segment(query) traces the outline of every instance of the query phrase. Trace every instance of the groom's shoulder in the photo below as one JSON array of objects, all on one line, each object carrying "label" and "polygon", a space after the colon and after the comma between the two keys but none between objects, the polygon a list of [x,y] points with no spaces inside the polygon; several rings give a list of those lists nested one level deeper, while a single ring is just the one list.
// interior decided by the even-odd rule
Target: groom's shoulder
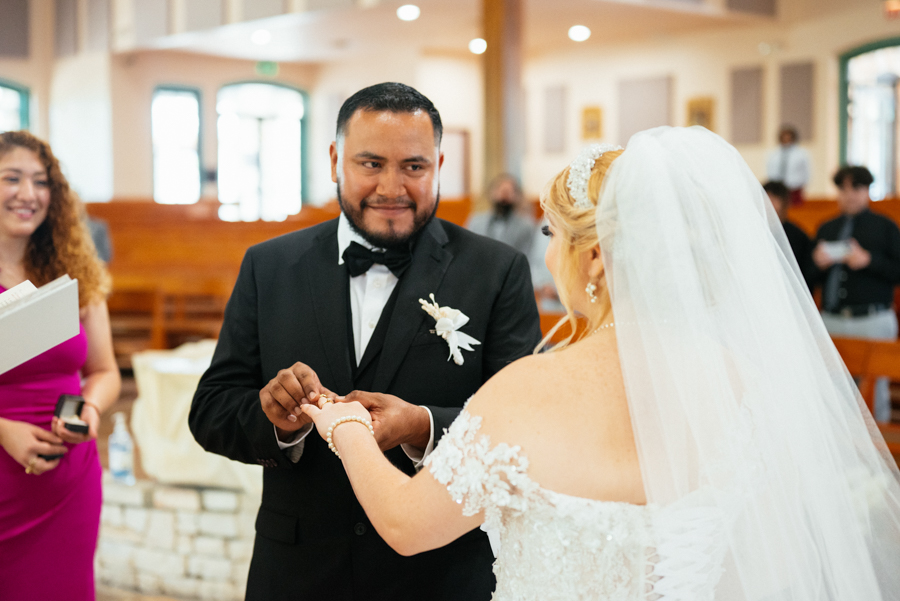
[{"label": "groom's shoulder", "polygon": [[336,236],[338,219],[336,218],[315,225],[281,235],[252,246],[246,252],[256,257],[267,258],[277,258],[285,256],[298,257],[326,239],[330,236]]}]

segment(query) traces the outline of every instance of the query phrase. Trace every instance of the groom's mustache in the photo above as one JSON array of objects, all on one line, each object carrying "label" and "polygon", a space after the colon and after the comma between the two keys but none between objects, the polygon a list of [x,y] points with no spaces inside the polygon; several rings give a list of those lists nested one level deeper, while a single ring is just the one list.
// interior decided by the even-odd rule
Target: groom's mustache
[{"label": "groom's mustache", "polygon": [[406,208],[415,209],[415,202],[410,199],[393,199],[377,198],[375,199],[363,199],[361,202],[361,208],[371,207],[400,208]]}]

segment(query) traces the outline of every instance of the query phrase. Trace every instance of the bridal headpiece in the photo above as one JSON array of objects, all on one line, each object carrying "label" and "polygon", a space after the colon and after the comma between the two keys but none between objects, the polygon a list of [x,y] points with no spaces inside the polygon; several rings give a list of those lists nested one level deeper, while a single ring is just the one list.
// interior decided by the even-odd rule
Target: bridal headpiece
[{"label": "bridal headpiece", "polygon": [[622,147],[607,143],[593,144],[584,147],[569,167],[569,173],[567,181],[567,187],[570,194],[575,201],[575,206],[582,209],[589,209],[593,207],[588,196],[588,184],[595,161],[607,152],[623,149]]}]

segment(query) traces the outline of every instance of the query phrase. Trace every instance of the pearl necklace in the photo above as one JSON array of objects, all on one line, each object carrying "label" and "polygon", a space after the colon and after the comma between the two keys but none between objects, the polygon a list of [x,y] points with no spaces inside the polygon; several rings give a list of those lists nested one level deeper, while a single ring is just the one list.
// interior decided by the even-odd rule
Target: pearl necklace
[{"label": "pearl necklace", "polygon": [[609,323],[601,326],[597,328],[588,335],[592,336],[600,331],[604,329],[609,328],[615,327],[615,322],[611,322]]}]

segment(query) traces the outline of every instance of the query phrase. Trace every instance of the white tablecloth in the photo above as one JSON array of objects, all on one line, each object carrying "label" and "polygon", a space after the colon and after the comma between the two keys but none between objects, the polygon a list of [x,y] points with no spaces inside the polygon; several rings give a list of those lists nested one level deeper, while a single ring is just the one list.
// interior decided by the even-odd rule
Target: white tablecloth
[{"label": "white tablecloth", "polygon": [[148,351],[134,354],[132,361],[139,396],[132,410],[131,429],[140,451],[142,467],[146,473],[162,483],[230,488],[258,494],[262,491],[262,466],[241,463],[204,451],[194,439],[188,427],[188,416],[192,398],[201,376],[210,363],[216,341],[206,340],[195,343],[189,343],[170,351]]}]

